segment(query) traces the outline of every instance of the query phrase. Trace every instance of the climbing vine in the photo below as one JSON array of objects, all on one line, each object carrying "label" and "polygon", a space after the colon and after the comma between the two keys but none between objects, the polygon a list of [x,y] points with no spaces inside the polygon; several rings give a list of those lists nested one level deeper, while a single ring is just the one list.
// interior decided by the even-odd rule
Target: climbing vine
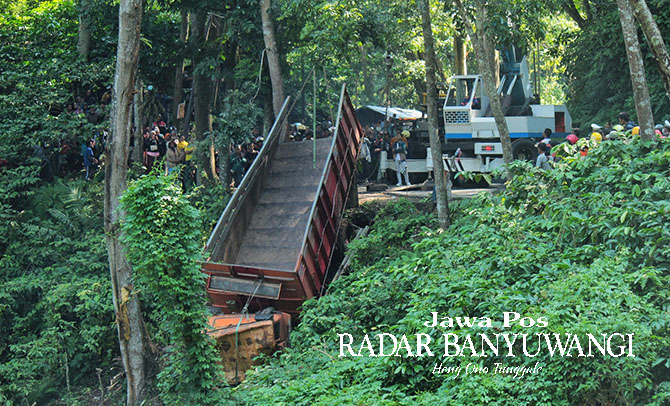
[{"label": "climbing vine", "polygon": [[122,199],[122,207],[127,212],[126,220],[122,227],[124,234],[123,240],[127,250],[127,256],[133,267],[136,285],[143,293],[145,302],[152,303],[151,321],[156,324],[158,344],[164,349],[157,386],[162,400],[166,404],[195,405],[223,405],[226,391],[222,387],[225,383],[222,370],[216,362],[219,358],[211,340],[204,332],[206,328],[206,317],[204,279],[198,261],[201,250],[198,212],[182,194],[175,177],[147,175],[131,183]]}]

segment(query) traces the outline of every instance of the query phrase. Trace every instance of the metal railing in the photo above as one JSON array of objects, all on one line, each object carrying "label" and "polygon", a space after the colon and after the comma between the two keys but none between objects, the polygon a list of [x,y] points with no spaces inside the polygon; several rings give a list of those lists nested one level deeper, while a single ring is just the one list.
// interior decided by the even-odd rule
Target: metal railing
[{"label": "metal railing", "polygon": [[301,253],[296,270],[300,276],[306,271],[310,276],[311,286],[305,286],[305,290],[311,290],[311,296],[317,296],[322,293],[326,277],[326,270],[330,264],[335,247],[345,207],[354,178],[359,150],[363,132],[355,114],[353,106],[346,91],[346,85],[342,87],[335,132],[316,196],[311,208],[310,216],[304,235],[301,249]]}]

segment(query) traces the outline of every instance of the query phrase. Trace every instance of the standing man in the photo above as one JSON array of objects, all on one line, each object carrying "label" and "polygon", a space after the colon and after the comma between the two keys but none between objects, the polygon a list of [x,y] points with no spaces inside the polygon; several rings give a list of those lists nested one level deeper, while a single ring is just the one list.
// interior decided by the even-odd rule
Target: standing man
[{"label": "standing man", "polygon": [[402,180],[401,176],[403,174],[407,185],[410,186],[409,176],[407,167],[406,156],[408,149],[408,145],[406,135],[410,134],[406,130],[401,132],[401,128],[396,128],[396,136],[391,141],[391,146],[395,161],[397,178],[398,182],[395,186],[402,186]]},{"label": "standing man", "polygon": [[369,178],[371,174],[371,166],[372,158],[370,146],[371,146],[371,142],[368,137],[369,137],[369,133],[367,130],[362,140],[360,152],[359,157],[362,162],[362,179],[365,183],[369,183]]},{"label": "standing man", "polygon": [[83,157],[84,164],[86,171],[85,180],[89,181],[93,173],[93,169],[95,164],[97,164],[97,160],[94,155],[93,148],[93,140],[89,140],[85,142],[86,148],[81,150],[84,152]]}]

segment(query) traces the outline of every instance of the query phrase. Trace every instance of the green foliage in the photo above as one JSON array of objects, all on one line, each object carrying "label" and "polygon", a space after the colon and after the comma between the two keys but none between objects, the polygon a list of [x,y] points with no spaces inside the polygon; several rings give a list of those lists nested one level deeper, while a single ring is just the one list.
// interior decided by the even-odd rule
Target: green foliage
[{"label": "green foliage", "polygon": [[225,208],[230,197],[230,193],[227,187],[219,183],[219,184],[203,186],[203,185],[198,186],[188,193],[188,198],[191,205],[197,209],[199,213],[198,217],[199,221],[197,229],[201,230],[203,247],[209,237],[221,214]]},{"label": "green foliage", "polygon": [[[484,195],[454,204],[451,229],[437,233],[407,202],[392,205],[381,214],[368,237],[350,245],[355,257],[352,273],[335,281],[328,296],[305,302],[300,324],[292,334],[292,347],[247,374],[248,379],[235,393],[244,404],[326,405],[331,404],[401,405],[432,404],[481,405],[665,404],[670,394],[668,380],[670,372],[670,315],[667,302],[670,265],[670,202],[666,199],[670,191],[670,142],[665,139],[649,145],[638,140],[604,142],[583,159],[569,154],[551,171],[541,171],[524,162],[514,162],[510,168],[516,175],[501,196]],[[488,316],[496,320],[507,310],[548,319],[548,328],[511,328],[510,333],[569,332],[583,337],[586,333],[613,332],[634,333],[633,358],[596,357],[592,358],[538,356],[509,358],[501,357],[443,359],[439,357],[339,357],[338,333],[349,333],[360,340],[362,335],[388,332],[398,336],[425,333],[438,338],[443,331],[463,335],[476,332],[457,326],[446,331],[423,326],[434,311],[449,316]],[[464,376],[432,375],[435,361],[464,366],[470,362],[493,369],[495,362],[532,367],[538,361],[544,371],[519,379],[497,374],[479,374]]]},{"label": "green foliage", "polygon": [[215,120],[213,133],[217,149],[223,151],[227,151],[231,143],[236,144],[244,143],[249,141],[249,135],[261,117],[261,110],[255,105],[249,102],[249,96],[243,92],[238,90],[234,90],[226,94],[223,103],[222,111]]},{"label": "green foliage", "polygon": [[0,399],[6,398],[17,403],[47,404],[49,400],[59,398],[66,383],[67,367],[71,386],[87,385],[96,386],[96,368],[101,368],[107,377],[117,350],[106,250],[102,228],[102,187],[73,180],[68,185],[58,182],[32,190],[22,211],[9,224],[5,232],[7,244],[0,259],[0,361]]},{"label": "green foliage", "polygon": [[[283,0],[274,3],[280,10],[277,17],[284,28],[280,33],[280,40],[293,46],[285,51],[290,69],[287,75],[288,87],[297,91],[312,68],[316,67],[318,84],[317,97],[318,116],[334,116],[341,84],[345,81],[355,104],[384,104],[387,75],[384,59],[387,51],[393,55],[393,64],[390,77],[391,103],[398,106],[414,107],[420,103],[421,93],[425,91],[425,70],[423,60],[420,18],[413,3],[404,1],[334,1]],[[453,23],[436,2],[434,12],[436,22],[434,26],[436,51],[448,75],[450,69],[451,39],[454,30]],[[305,93],[311,103],[312,92],[309,82]]]},{"label": "green foliage", "polygon": [[[587,129],[591,122],[604,123],[610,121],[616,124],[616,115],[621,111],[627,111],[634,118],[635,108],[631,85],[630,75],[616,2],[598,2],[593,19],[587,28],[574,33],[566,32],[561,39],[566,49],[563,60],[568,78],[568,85],[567,89],[568,103],[574,122]],[[646,75],[654,116],[657,122],[670,117],[670,101],[664,91],[657,66],[645,40],[644,36],[640,34],[640,43],[644,60]],[[648,1],[651,12],[658,18],[659,28],[664,38],[670,35],[668,24],[661,23],[670,17],[664,2]]]},{"label": "green foliage", "polygon": [[0,146],[2,157],[12,164],[24,163],[32,154],[34,144],[91,137],[93,129],[83,115],[62,114],[66,104],[74,102],[74,90],[81,86],[95,89],[95,84],[111,77],[109,60],[87,63],[80,60],[76,52],[71,51],[76,48],[77,16],[73,3],[69,1],[42,2],[39,7],[20,17],[5,15],[0,18],[0,102],[0,114],[4,117],[0,124]]},{"label": "green foliage", "polygon": [[194,405],[221,405],[226,399],[225,382],[222,369],[215,362],[218,356],[211,340],[204,332],[207,326],[206,321],[204,278],[199,265],[201,246],[198,212],[181,193],[175,177],[147,175],[131,183],[121,200],[123,208],[126,212],[126,219],[122,226],[124,243],[127,249],[127,257],[133,267],[135,280],[145,299],[155,306],[151,315],[152,321],[157,325],[159,343],[167,347],[163,359],[164,364],[158,375],[158,387],[162,400],[167,404]]}]

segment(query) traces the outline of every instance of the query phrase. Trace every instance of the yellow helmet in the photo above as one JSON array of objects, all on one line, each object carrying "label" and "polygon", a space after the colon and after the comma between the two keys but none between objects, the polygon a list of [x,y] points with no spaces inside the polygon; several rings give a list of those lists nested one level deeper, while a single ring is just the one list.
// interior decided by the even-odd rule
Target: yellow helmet
[{"label": "yellow helmet", "polygon": [[591,135],[591,140],[594,141],[598,142],[598,143],[602,141],[602,134],[598,132],[593,132]]},{"label": "yellow helmet", "polygon": [[405,131],[401,131],[403,132],[401,133],[403,137],[408,137],[410,136],[410,132],[407,130],[403,130]]},{"label": "yellow helmet", "polygon": [[640,127],[638,126],[634,127],[633,127],[632,131],[632,135],[639,135]]}]

